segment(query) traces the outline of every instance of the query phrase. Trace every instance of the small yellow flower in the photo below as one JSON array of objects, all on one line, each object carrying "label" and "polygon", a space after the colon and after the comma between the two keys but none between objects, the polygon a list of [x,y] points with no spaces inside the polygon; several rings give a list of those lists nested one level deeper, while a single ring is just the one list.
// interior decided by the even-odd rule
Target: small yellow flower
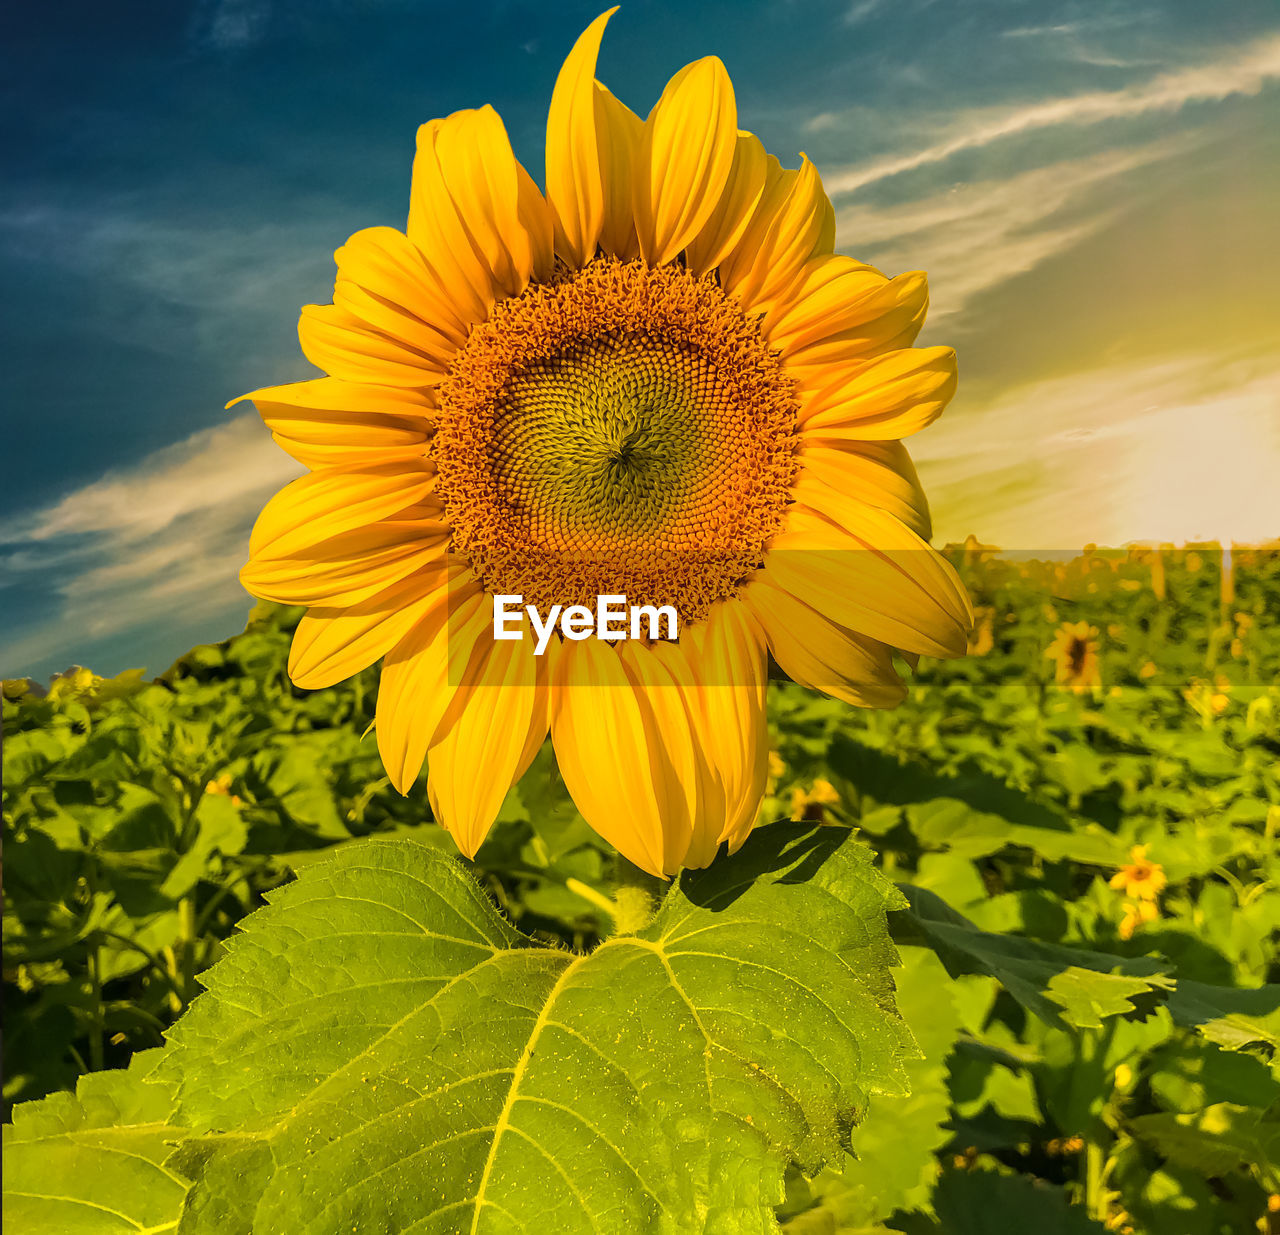
[{"label": "small yellow flower", "polygon": [[821,820],[824,816],[826,806],[839,804],[840,798],[836,790],[827,780],[820,778],[813,782],[812,786],[807,792],[798,786],[792,791],[791,806],[791,819],[796,821],[805,820]]},{"label": "small yellow flower", "polygon": [[1154,662],[1147,660],[1139,670],[1139,677],[1145,681],[1156,675],[1159,671]]},{"label": "small yellow flower", "polygon": [[1063,623],[1045,654],[1056,661],[1055,679],[1057,684],[1078,694],[1098,691],[1101,686],[1100,664],[1098,655],[1097,628],[1082,621]]},{"label": "small yellow flower", "polygon": [[231,792],[232,779],[230,773],[223,773],[206,783],[204,793],[219,796],[228,796],[234,806],[242,806],[242,799]]},{"label": "small yellow flower", "polygon": [[964,561],[967,566],[975,563],[989,561],[994,554],[999,552],[998,546],[981,543],[971,532],[966,538],[963,544]]},{"label": "small yellow flower", "polygon": [[995,615],[995,607],[984,605],[974,607],[975,623],[968,637],[968,655],[973,656],[983,656],[990,652],[994,646],[993,626]]},{"label": "small yellow flower", "polygon": [[1158,906],[1152,900],[1124,901],[1122,920],[1117,931],[1121,939],[1126,940],[1131,938],[1139,926],[1156,920],[1159,916]]},{"label": "small yellow flower", "polygon": [[771,749],[768,755],[765,797],[773,796],[777,790],[778,783],[786,771],[786,765],[776,751]]},{"label": "small yellow flower", "polygon": [[1108,883],[1111,888],[1121,891],[1127,896],[1153,903],[1168,883],[1162,864],[1147,859],[1148,845],[1137,845],[1130,848],[1129,863],[1121,867]]},{"label": "small yellow flower", "polygon": [[1182,693],[1185,699],[1201,717],[1203,722],[1208,725],[1214,717],[1222,715],[1230,705],[1231,682],[1222,675],[1217,675],[1212,685],[1196,677]]}]

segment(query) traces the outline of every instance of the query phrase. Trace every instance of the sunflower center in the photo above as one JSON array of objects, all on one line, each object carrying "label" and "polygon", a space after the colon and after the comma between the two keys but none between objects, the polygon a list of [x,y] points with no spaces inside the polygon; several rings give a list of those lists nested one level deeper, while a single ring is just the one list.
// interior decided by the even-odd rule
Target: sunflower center
[{"label": "sunflower center", "polygon": [[795,472],[796,410],[794,387],[757,328],[712,279],[697,279],[681,266],[657,267],[600,258],[496,306],[489,320],[474,329],[440,389],[440,414],[431,447],[455,551],[469,560],[484,586],[493,593],[518,594],[544,611],[554,604],[593,604],[600,594],[623,594],[631,604],[674,605],[682,623],[699,620],[717,600],[731,595],[760,562],[766,543],[780,527]]}]

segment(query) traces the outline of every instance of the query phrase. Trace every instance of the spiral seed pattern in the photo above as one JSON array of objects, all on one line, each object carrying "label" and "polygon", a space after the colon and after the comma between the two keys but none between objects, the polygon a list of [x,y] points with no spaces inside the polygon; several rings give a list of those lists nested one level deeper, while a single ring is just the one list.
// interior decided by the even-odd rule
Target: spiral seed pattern
[{"label": "spiral seed pattern", "polygon": [[520,594],[544,611],[553,604],[593,604],[600,593],[625,594],[631,604],[675,604],[682,623],[696,621],[759,565],[766,543],[780,526],[795,472],[796,402],[793,384],[753,323],[712,278],[696,278],[681,266],[649,267],[602,257],[497,305],[489,319],[474,329],[439,390],[440,412],[431,448],[455,552],[466,558],[491,592]]}]

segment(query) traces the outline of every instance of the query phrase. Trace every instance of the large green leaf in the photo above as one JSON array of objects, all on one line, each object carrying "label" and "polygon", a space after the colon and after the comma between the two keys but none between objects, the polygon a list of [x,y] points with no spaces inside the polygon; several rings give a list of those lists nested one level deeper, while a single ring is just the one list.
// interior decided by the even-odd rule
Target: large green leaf
[{"label": "large green leaf", "polygon": [[1160,962],[1150,958],[1126,958],[981,930],[928,890],[908,885],[902,888],[910,904],[909,910],[896,916],[895,931],[903,940],[924,941],[933,947],[951,974],[984,973],[996,978],[1014,998],[1042,1019],[1052,1024],[1088,1028],[1099,1026],[1100,1017],[1133,1010],[1133,998],[1156,991],[1162,994],[1174,985]]},{"label": "large green leaf", "polygon": [[1271,984],[1256,988],[1234,989],[1185,980],[1179,982],[1170,1000],[1170,1010],[1178,1023],[1194,1027],[1212,1042],[1229,1049],[1240,1049],[1262,1043],[1274,1050],[1280,1047],[1280,984]]},{"label": "large green leaf", "polygon": [[789,1162],[811,1174],[842,1153],[871,1093],[902,1093],[912,1042],[893,1006],[886,912],[903,901],[845,829],[779,825],[758,830],[738,854],[673,885],[653,922],[637,935],[613,937],[586,956],[535,946],[502,920],[458,863],[411,841],[368,841],[311,867],[249,920],[173,1037],[163,1074],[178,1084],[180,1118],[205,1136],[180,1159],[197,1176],[183,1231],[489,1231],[771,1231]]},{"label": "large green leaf", "polygon": [[1273,1171],[1280,1155],[1280,1113],[1260,1111],[1254,1108],[1227,1103],[1216,1103],[1198,1112],[1178,1114],[1165,1112],[1138,1116],[1127,1121],[1127,1128],[1140,1138],[1153,1144],[1174,1162],[1208,1176],[1220,1176],[1241,1165],[1252,1165],[1265,1172]]},{"label": "large green leaf", "polygon": [[1008,1235],[1012,1232],[1034,1231],[1039,1235],[1104,1235],[1105,1227],[1089,1217],[1082,1207],[1069,1205],[1063,1190],[1027,1176],[963,1170],[945,1173],[935,1193],[934,1202],[940,1224],[940,1235]]},{"label": "large green leaf", "polygon": [[163,1163],[186,1132],[167,1123],[173,1097],[166,1087],[144,1081],[153,1053],[136,1054],[129,1070],[94,1073],[81,1077],[75,1095],[65,1091],[15,1108],[13,1124],[4,1128],[4,1224],[6,1231],[64,1235],[111,1235],[116,1232],[155,1235],[176,1229],[188,1182]]},{"label": "large green leaf", "polygon": [[[874,810],[890,807],[900,808],[918,841],[926,849],[944,849],[972,858],[994,853],[1008,846],[1024,846],[1051,860],[1067,859],[1108,866],[1120,863],[1124,851],[1115,838],[1090,820],[1074,820],[1008,786],[990,774],[971,768],[960,774],[941,775],[916,762],[903,762],[839,733],[832,742],[829,757],[832,771],[854,788],[864,817]],[[880,815],[880,831],[888,826],[886,816]]]},{"label": "large green leaf", "polygon": [[943,1126],[950,1108],[947,1061],[961,1026],[952,983],[936,957],[925,948],[905,949],[902,969],[895,974],[898,1006],[924,1054],[906,1065],[911,1091],[908,1098],[873,1099],[866,1120],[853,1132],[853,1155],[823,1170],[806,1186],[797,1181],[792,1191],[799,1195],[788,1211],[792,1216],[784,1228],[790,1235],[867,1230],[888,1218],[895,1210],[930,1209],[929,1199],[938,1171],[936,1153],[951,1135]]},{"label": "large green leaf", "polygon": [[1150,957],[1124,957],[981,930],[924,887],[903,885],[910,909],[894,916],[894,936],[903,941],[926,941],[936,950],[951,974],[984,973],[993,976],[1023,1005],[1050,1024],[1065,1024],[1078,1028],[1100,1028],[1104,1017],[1126,1014],[1143,1005],[1166,1001],[1173,1022],[1231,1050],[1253,1046],[1280,1047],[1280,984],[1240,989],[1170,977],[1165,963]]}]

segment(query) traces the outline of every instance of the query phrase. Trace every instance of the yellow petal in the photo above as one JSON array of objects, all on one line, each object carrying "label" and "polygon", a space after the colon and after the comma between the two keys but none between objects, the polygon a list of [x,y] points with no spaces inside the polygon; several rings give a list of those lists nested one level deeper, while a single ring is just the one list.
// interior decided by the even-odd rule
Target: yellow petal
[{"label": "yellow petal", "polygon": [[464,700],[456,718],[427,750],[428,794],[436,819],[451,833],[463,855],[472,858],[488,832],[510,787],[522,776],[548,733],[548,693],[545,660],[534,656],[529,637],[516,643],[481,637],[484,653],[474,678],[468,682]]},{"label": "yellow petal", "polygon": [[900,439],[919,431],[934,421],[955,393],[957,381],[955,349],[946,347],[894,350],[868,361],[852,364],[826,388],[802,399],[798,422],[807,438],[869,441]]},{"label": "yellow petal", "polygon": [[887,287],[889,279],[873,267],[842,254],[815,256],[805,263],[786,297],[773,302],[761,322],[761,328],[771,345],[788,355],[811,343],[824,338],[850,322],[863,320],[866,315],[864,306]]},{"label": "yellow petal", "polygon": [[441,278],[414,243],[404,233],[389,227],[372,227],[355,233],[334,255],[338,268],[333,303],[362,319],[374,329],[419,350],[447,366],[453,353],[465,343],[470,323],[460,315]]},{"label": "yellow petal", "polygon": [[401,461],[362,468],[330,468],[298,478],[270,499],[257,519],[250,538],[251,557],[283,558],[296,556],[327,539],[371,525],[425,501],[435,485],[435,470],[424,460],[412,466]]},{"label": "yellow petal", "polygon": [[789,299],[790,290],[815,254],[829,252],[834,236],[834,214],[814,165],[804,156],[799,171],[783,170],[774,158],[769,155],[769,173],[756,210],[738,242],[721,264],[720,277],[723,288],[741,301],[747,311],[767,312],[775,301]]},{"label": "yellow petal", "polygon": [[700,865],[704,865],[714,855],[720,818],[709,821],[708,771],[693,732],[686,694],[695,687],[688,661],[671,642],[662,641],[649,645],[636,640],[622,643],[618,650],[644,720],[650,746],[662,753],[661,775],[666,779],[668,806],[662,817],[663,845],[663,873],[672,874],[685,865],[691,847],[710,830],[710,851]]},{"label": "yellow petal", "polygon": [[[771,344],[782,352],[787,371],[807,389],[818,390],[840,376],[833,368],[910,347],[924,322],[928,304],[927,276],[918,271],[905,273],[877,286],[868,287],[866,278],[858,272],[842,282],[859,284],[863,294],[852,297],[842,305],[836,300],[842,280],[826,287],[818,301],[829,305],[824,321],[808,333],[808,341],[801,343],[787,337],[784,329],[765,332]],[[812,313],[816,305],[807,305],[806,312]]]},{"label": "yellow petal", "polygon": [[496,298],[519,294],[532,276],[547,277],[553,264],[551,211],[513,154],[502,121],[490,106],[429,122],[419,128],[407,232],[445,285],[465,322],[483,321]]},{"label": "yellow petal", "polygon": [[840,493],[848,493],[893,515],[924,540],[931,536],[931,522],[928,502],[909,454],[903,443],[896,441],[857,442],[853,441],[811,442],[806,438],[798,454],[802,469]]},{"label": "yellow petal", "polygon": [[707,222],[687,246],[686,259],[689,268],[694,274],[702,275],[717,267],[740,241],[756,209],[764,189],[768,168],[768,157],[759,138],[752,134],[739,131],[729,177],[719,201]]},{"label": "yellow petal", "polygon": [[601,164],[601,143],[597,133],[596,64],[604,29],[616,6],[595,19],[578,39],[558,73],[548,114],[546,145],[546,196],[554,216],[556,252],[573,268],[581,268],[594,256],[605,218],[605,192]]},{"label": "yellow petal", "polygon": [[893,665],[891,649],[884,644],[858,634],[826,618],[792,594],[774,584],[765,572],[759,572],[741,594],[741,599],[764,628],[771,654],[785,673],[796,682],[860,707],[885,708],[895,707],[905,697],[906,689]]},{"label": "yellow petal", "polygon": [[[916,533],[905,527],[898,518],[855,496],[836,490],[803,468],[792,489],[795,510],[815,512],[842,532],[903,566],[911,576],[937,594],[940,601],[967,629],[973,622],[972,606],[967,590],[949,561]],[[902,444],[878,443],[863,446],[881,450],[897,448],[906,456]]]},{"label": "yellow petal", "polygon": [[967,597],[951,565],[924,541],[888,513],[832,489],[804,473],[793,488],[796,502],[788,511],[786,529],[772,540],[764,569],[772,581],[836,623],[894,647],[937,657],[964,656],[972,617]]},{"label": "yellow petal", "polygon": [[407,576],[428,573],[441,563],[448,548],[449,529],[439,521],[440,507],[423,503],[382,521],[310,543],[291,555],[274,556],[269,552],[255,554],[239,573],[242,584],[252,595],[282,603],[341,608],[362,604]]},{"label": "yellow petal", "polygon": [[312,363],[329,374],[348,382],[421,388],[441,382],[445,375],[445,365],[438,359],[377,331],[361,318],[338,305],[307,305],[302,308],[298,326],[298,334],[303,353]]},{"label": "yellow petal", "polygon": [[595,82],[596,129],[599,151],[601,181],[603,188],[603,220],[599,240],[604,251],[624,261],[634,260],[640,253],[633,203],[644,123],[631,109],[617,99],[601,83]]},{"label": "yellow petal", "polygon": [[440,382],[474,319],[462,314],[449,287],[408,237],[392,228],[380,227],[357,232],[335,253],[338,269],[332,305],[305,305],[299,323],[299,336],[307,358],[331,375],[351,382],[420,387]]},{"label": "yellow petal", "polygon": [[474,248],[491,274],[497,290],[509,296],[519,295],[535,273],[544,279],[550,272],[553,259],[552,214],[531,178],[515,158],[499,113],[487,105],[479,109],[457,112],[441,125],[435,137],[435,152],[449,193]]},{"label": "yellow petal", "polygon": [[697,829],[683,864],[694,868],[709,863],[724,840],[733,843],[754,823],[765,788],[769,745],[766,716],[767,662],[764,633],[746,608],[735,600],[714,604],[705,620],[683,631],[678,650],[692,664],[692,688],[686,691],[695,742],[709,773],[710,786],[704,789],[711,828]]},{"label": "yellow petal", "polygon": [[312,469],[338,465],[357,466],[422,457],[431,434],[434,406],[423,392],[399,387],[358,385],[331,377],[258,389],[228,403],[228,408],[246,399],[252,401],[278,444],[297,460]]},{"label": "yellow petal", "polygon": [[379,687],[375,723],[379,751],[393,787],[405,795],[418,776],[430,744],[440,736],[444,723],[454,720],[469,688],[468,674],[492,627],[492,605],[470,573],[453,576],[447,586],[433,593],[437,600],[416,624],[385,656]]},{"label": "yellow petal", "polygon": [[[670,828],[679,851],[679,829],[690,831],[688,785],[682,784],[676,770],[687,762],[682,757],[673,761],[646,691],[630,676],[616,647],[591,637],[583,642],[552,644],[551,732],[559,768],[572,798],[592,828],[634,864],[657,876],[668,870],[666,829]],[[689,743],[687,725],[676,739]]]},{"label": "yellow petal", "polygon": [[294,633],[289,660],[289,676],[297,687],[310,690],[322,689],[354,675],[375,662],[404,637],[433,604],[440,603],[434,593],[447,582],[442,560],[434,569],[416,571],[360,603],[342,608],[313,607],[302,617]]},{"label": "yellow petal", "polygon": [[737,110],[732,85],[721,61],[715,57],[704,57],[674,74],[644,125],[634,203],[641,255],[651,267],[671,261],[701,230],[717,206],[732,167],[737,141]]}]

